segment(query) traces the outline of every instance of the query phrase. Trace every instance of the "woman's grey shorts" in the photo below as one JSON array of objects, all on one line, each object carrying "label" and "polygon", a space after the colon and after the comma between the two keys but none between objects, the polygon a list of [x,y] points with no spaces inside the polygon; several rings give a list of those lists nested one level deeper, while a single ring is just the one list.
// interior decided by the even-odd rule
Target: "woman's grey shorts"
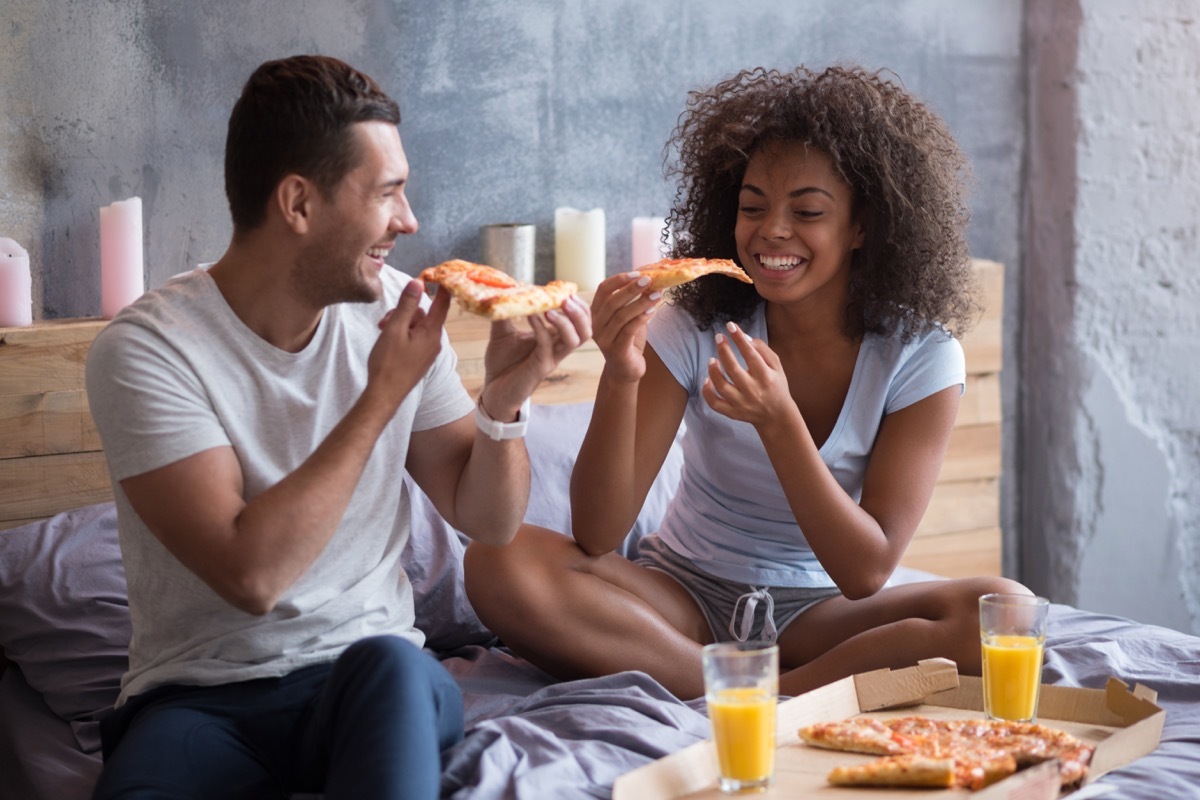
[{"label": "woman's grey shorts", "polygon": [[[662,572],[675,580],[690,594],[704,615],[716,641],[761,639],[773,643],[780,632],[798,616],[813,605],[841,593],[836,587],[802,588],[753,586],[734,582],[712,576],[695,567],[690,561],[674,552],[655,533],[642,538],[638,543],[638,554],[634,563]],[[760,602],[764,604],[763,614],[757,614],[757,608]]]}]

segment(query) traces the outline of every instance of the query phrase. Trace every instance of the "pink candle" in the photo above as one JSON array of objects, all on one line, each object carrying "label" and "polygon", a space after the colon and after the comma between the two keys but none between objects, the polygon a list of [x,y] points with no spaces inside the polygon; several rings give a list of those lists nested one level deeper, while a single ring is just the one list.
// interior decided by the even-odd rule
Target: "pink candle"
[{"label": "pink candle", "polygon": [[101,310],[104,319],[111,319],[124,307],[139,297],[144,291],[142,205],[139,197],[134,197],[116,202],[100,209],[101,289]]},{"label": "pink candle", "polygon": [[27,326],[32,323],[31,276],[28,254],[17,242],[7,238],[0,238],[0,327],[12,327]]},{"label": "pink candle", "polygon": [[632,223],[632,267],[636,269],[664,258],[668,251],[661,242],[661,236],[666,224],[665,218],[659,217],[634,217]]}]

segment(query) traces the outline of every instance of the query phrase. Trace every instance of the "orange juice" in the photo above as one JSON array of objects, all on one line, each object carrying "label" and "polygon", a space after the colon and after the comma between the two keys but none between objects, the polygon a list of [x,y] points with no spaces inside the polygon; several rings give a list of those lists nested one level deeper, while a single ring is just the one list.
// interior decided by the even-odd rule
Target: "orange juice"
[{"label": "orange juice", "polygon": [[724,778],[748,784],[768,780],[773,772],[775,752],[776,698],[759,688],[727,688],[708,694],[707,702],[721,774]]},{"label": "orange juice", "polygon": [[1014,635],[996,635],[984,638],[982,645],[984,701],[987,715],[992,718],[1014,721],[1030,721],[1036,716],[1043,656],[1043,642],[1039,637]]}]

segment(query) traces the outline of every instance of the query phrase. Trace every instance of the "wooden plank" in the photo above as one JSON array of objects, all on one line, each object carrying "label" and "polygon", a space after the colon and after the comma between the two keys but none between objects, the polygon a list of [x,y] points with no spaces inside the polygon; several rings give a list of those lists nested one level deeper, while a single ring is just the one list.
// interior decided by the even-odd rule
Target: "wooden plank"
[{"label": "wooden plank", "polygon": [[111,500],[111,486],[103,454],[100,450],[91,452],[0,460],[0,521],[29,520],[51,516],[63,510]]},{"label": "wooden plank", "polygon": [[968,374],[965,391],[961,398],[955,425],[971,425],[1002,422],[1002,406],[1000,376],[998,372],[976,375]]},{"label": "wooden plank", "polygon": [[1001,427],[999,422],[985,425],[959,426],[953,429],[947,451],[938,479],[940,483],[987,478],[998,478],[1001,473]]},{"label": "wooden plank", "polygon": [[1001,531],[999,527],[959,531],[940,535],[915,538],[901,561],[902,565],[952,578],[987,575],[998,576],[1002,574]]},{"label": "wooden plank", "polygon": [[106,322],[97,318],[59,322],[39,323],[29,327],[13,328],[0,328],[0,360],[3,364],[0,374],[0,396],[80,389],[83,385],[87,352],[93,339]]},{"label": "wooden plank", "polygon": [[[33,517],[31,518],[5,519],[0,519],[0,532],[17,528],[25,525],[31,523],[42,521],[47,517]],[[2,546],[2,539],[0,539],[0,546]],[[77,507],[77,505],[73,505],[72,508]]]},{"label": "wooden plank", "polygon": [[931,536],[957,531],[997,527],[999,523],[999,478],[984,479],[938,483],[935,487],[929,506],[916,532],[916,537]]},{"label": "wooden plank", "polygon": [[31,394],[0,395],[0,459],[95,450],[101,449],[100,440],[88,407],[86,391],[82,389]]}]

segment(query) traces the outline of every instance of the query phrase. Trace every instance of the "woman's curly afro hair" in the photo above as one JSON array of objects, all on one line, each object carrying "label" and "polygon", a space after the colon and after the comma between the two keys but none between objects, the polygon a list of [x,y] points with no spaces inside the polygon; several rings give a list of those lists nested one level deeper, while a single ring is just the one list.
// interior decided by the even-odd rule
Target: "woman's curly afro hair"
[{"label": "woman's curly afro hair", "polygon": [[[750,156],[766,142],[795,140],[828,154],[837,173],[852,189],[855,217],[864,229],[864,245],[853,254],[845,330],[848,336],[898,333],[907,340],[937,324],[960,336],[973,322],[978,311],[965,231],[969,216],[964,199],[970,166],[941,118],[892,80],[857,67],[832,67],[819,73],[800,66],[789,72],[759,68],[742,72],[705,90],[692,92],[666,148],[677,150],[677,162],[666,172],[679,180],[669,224],[675,234],[674,257],[737,258],[734,233],[741,182]],[[677,288],[673,299],[704,328],[723,320],[745,321],[761,301],[753,286],[711,276]]]}]

